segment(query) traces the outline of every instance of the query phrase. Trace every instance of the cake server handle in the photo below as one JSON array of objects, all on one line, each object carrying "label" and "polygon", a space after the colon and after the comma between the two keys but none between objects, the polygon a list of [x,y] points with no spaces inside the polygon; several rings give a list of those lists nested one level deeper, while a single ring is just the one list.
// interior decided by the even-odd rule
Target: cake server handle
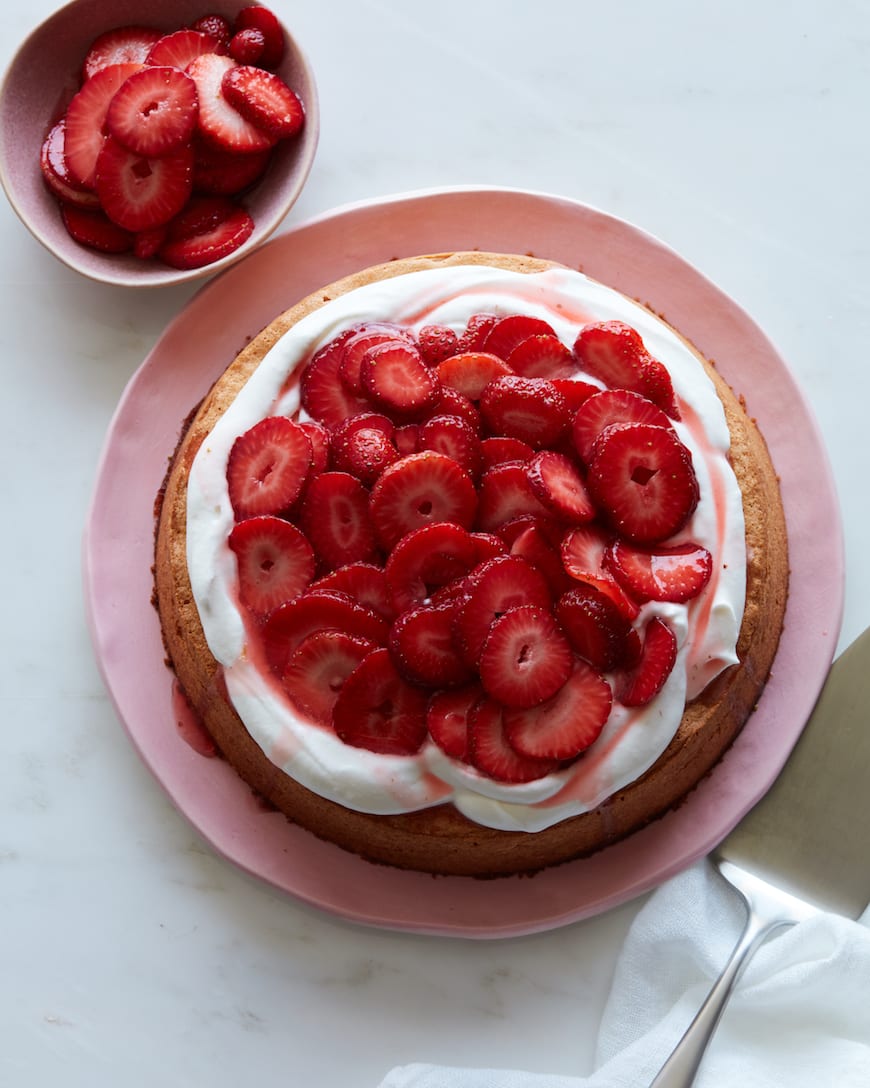
[{"label": "cake server handle", "polygon": [[750,874],[736,865],[714,857],[713,861],[721,874],[742,896],[747,910],[746,922],[737,944],[729,959],[692,1022],[651,1084],[650,1088],[691,1088],[704,1055],[739,977],[752,955],[776,928],[793,924],[813,912],[813,908]]}]

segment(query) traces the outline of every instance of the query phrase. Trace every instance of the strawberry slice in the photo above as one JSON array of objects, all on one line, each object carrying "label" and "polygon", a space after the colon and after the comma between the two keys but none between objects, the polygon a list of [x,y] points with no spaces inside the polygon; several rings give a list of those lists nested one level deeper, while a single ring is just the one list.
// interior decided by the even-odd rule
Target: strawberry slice
[{"label": "strawberry slice", "polygon": [[240,193],[260,179],[265,172],[271,160],[271,149],[242,154],[222,150],[208,145],[205,141],[199,139],[194,142],[194,163],[193,186],[196,192],[212,195],[232,195]]},{"label": "strawberry slice", "polygon": [[310,540],[319,559],[326,568],[333,569],[354,562],[368,562],[374,557],[376,550],[375,534],[369,507],[369,493],[359,479],[345,472],[327,471],[312,479],[307,487],[300,511],[300,523]]},{"label": "strawberry slice", "polygon": [[460,654],[453,637],[454,616],[460,601],[455,598],[436,603],[424,604],[404,611],[393,624],[388,644],[393,660],[399,671],[409,682],[439,689],[468,683],[474,674]]},{"label": "strawberry slice", "polygon": [[531,446],[519,439],[502,436],[492,436],[483,440],[481,444],[482,467],[485,471],[494,466],[514,461],[526,462],[531,460],[535,452]]},{"label": "strawberry slice", "polygon": [[583,369],[612,388],[628,389],[647,397],[665,411],[678,416],[672,384],[665,367],[648,353],[639,334],[630,326],[618,320],[585,325],[580,331],[574,343],[574,353]]},{"label": "strawberry slice", "polygon": [[571,672],[573,660],[571,647],[548,609],[528,605],[508,609],[492,622],[483,644],[479,660],[480,680],[487,693],[506,707],[528,708],[550,699],[563,686]]},{"label": "strawberry slice", "polygon": [[659,617],[654,617],[648,621],[644,633],[640,658],[635,666],[619,678],[616,690],[616,697],[625,706],[631,707],[646,705],[661,691],[676,662],[677,650],[677,639],[669,625]]},{"label": "strawberry slice", "polygon": [[213,196],[193,197],[187,205],[170,223],[166,241],[159,251],[160,258],[170,266],[181,269],[198,268],[227,257],[245,243],[253,231],[253,220],[247,211],[227,197]]},{"label": "strawberry slice", "polygon": [[101,252],[115,254],[129,252],[134,245],[134,235],[109,220],[101,210],[81,207],[76,205],[68,204],[61,208],[62,221],[70,236],[79,243]]},{"label": "strawberry slice", "polygon": [[369,641],[379,646],[385,646],[390,626],[381,616],[358,603],[344,593],[324,590],[309,590],[303,594],[278,606],[269,616],[262,629],[264,650],[270,666],[279,676],[283,675],[293,653],[303,640],[315,631],[332,630],[343,631],[353,637]]},{"label": "strawberry slice", "polygon": [[439,324],[432,324],[421,327],[417,335],[417,345],[423,359],[427,366],[436,366],[441,362],[455,353],[457,349],[458,337],[452,328]]},{"label": "strawberry slice", "polygon": [[51,128],[42,145],[40,155],[40,166],[45,183],[54,196],[65,204],[73,204],[82,208],[99,209],[99,199],[94,192],[83,188],[72,180],[67,166],[65,154],[65,122],[62,118]]},{"label": "strawberry slice", "polygon": [[[246,120],[277,140],[293,138],[303,127],[305,116],[302,102],[284,80],[274,73],[254,66],[249,62],[227,70],[222,80],[222,91],[227,102],[237,110]],[[230,52],[232,56],[232,42]]]},{"label": "strawberry slice", "polygon": [[476,406],[470,399],[451,387],[442,384],[440,396],[429,412],[429,418],[442,415],[451,415],[460,417],[471,427],[475,434],[480,435],[482,427],[480,414]]},{"label": "strawberry slice", "polygon": [[539,520],[534,518],[521,519],[525,524],[509,545],[510,554],[521,557],[539,570],[545,579],[552,595],[555,599],[572,587],[573,583],[563,565],[558,544],[553,543],[550,535]]},{"label": "strawberry slice", "polygon": [[433,522],[450,521],[464,528],[470,528],[477,508],[477,495],[471,478],[456,462],[442,454],[431,451],[422,451],[400,459],[386,468],[374,485],[371,494],[371,515],[381,543],[389,549],[411,530]]},{"label": "strawberry slice", "polygon": [[147,157],[130,150],[110,135],[105,140],[96,163],[95,187],[103,209],[109,218],[123,228],[135,232],[166,224],[183,210],[189,199],[192,189],[193,167],[193,152],[189,145],[184,144],[158,157]]},{"label": "strawberry slice", "polygon": [[238,64],[230,57],[213,53],[204,53],[191,61],[186,70],[196,85],[199,103],[198,129],[206,139],[220,148],[242,152],[260,151],[272,147],[276,140],[244,118],[227,100],[223,92],[223,77]]},{"label": "strawberry slice", "polygon": [[465,329],[457,341],[457,353],[468,352],[477,352],[482,350],[482,345],[491,328],[499,319],[499,315],[484,312],[475,314],[468,319]]},{"label": "strawberry slice", "polygon": [[479,549],[472,535],[464,528],[451,522],[437,522],[424,525],[409,532],[398,541],[387,558],[384,570],[387,587],[393,607],[397,613],[421,603],[429,598],[434,591],[457,579],[465,576],[479,561]]},{"label": "strawberry slice", "polygon": [[565,535],[561,543],[561,553],[563,565],[570,577],[594,588],[609,598],[630,622],[638,615],[639,607],[622,588],[605,565],[605,555],[611,539],[596,523],[575,528]]},{"label": "strawberry slice", "polygon": [[554,330],[546,321],[525,314],[512,314],[498,319],[491,325],[483,341],[482,350],[496,355],[506,361],[520,343],[532,336],[549,336],[557,339]]},{"label": "strawberry slice", "polygon": [[527,758],[566,760],[575,758],[588,748],[599,736],[609,716],[612,704],[612,694],[610,686],[600,674],[584,662],[577,662],[566,682],[552,698],[532,708],[505,710],[504,727],[507,741],[519,754]]},{"label": "strawberry slice", "polygon": [[71,100],[65,116],[65,130],[64,145],[67,167],[72,183],[93,190],[95,186],[95,177],[97,161],[105,139],[104,130],[108,109],[114,95],[130,76],[142,69],[142,65],[134,63],[115,63],[99,69],[81,88]]},{"label": "strawberry slice", "polygon": [[247,28],[239,31],[230,38],[228,45],[228,54],[241,65],[257,65],[261,59],[265,48],[265,38],[261,31],[255,28]]},{"label": "strawberry slice", "polygon": [[299,596],[308,586],[314,574],[315,564],[313,549],[303,533],[292,523],[271,515],[246,518],[234,526],[228,538],[228,545],[237,557],[240,600],[257,616],[264,617],[283,602]]},{"label": "strawberry slice", "polygon": [[440,394],[440,383],[437,376],[424,362],[417,349],[410,344],[393,341],[370,348],[364,355],[360,367],[361,383],[366,394],[378,405],[402,416],[420,416],[435,404]]},{"label": "strawberry slice", "polygon": [[596,514],[596,508],[590,497],[584,481],[574,464],[567,456],[552,450],[541,450],[525,467],[533,492],[552,514],[569,524],[578,524],[593,520]]},{"label": "strawberry slice", "polygon": [[312,477],[326,471],[330,456],[330,438],[329,433],[323,425],[313,420],[298,421],[298,425],[308,437],[312,447],[312,466],[311,473]]},{"label": "strawberry slice", "polygon": [[359,603],[390,621],[394,619],[396,615],[387,586],[384,569],[375,563],[355,562],[338,568],[324,575],[311,585],[311,589],[325,589],[345,593]]},{"label": "strawberry slice", "polygon": [[346,422],[356,422],[363,419],[366,415],[385,420],[388,428],[377,425],[357,425],[334,433],[331,445],[334,468],[357,477],[362,483],[368,486],[374,483],[386,467],[399,459],[399,453],[391,440],[392,424],[382,416],[378,417],[375,413],[365,413]]},{"label": "strawberry slice", "polygon": [[500,537],[492,533],[480,532],[474,532],[470,534],[474,543],[476,560],[475,565],[482,563],[498,555],[507,554],[507,549]]},{"label": "strawberry slice", "polygon": [[556,377],[551,379],[552,383],[565,399],[571,414],[575,413],[589,397],[600,391],[598,386],[575,377],[567,378]]},{"label": "strawberry slice", "polygon": [[232,30],[228,18],[218,13],[212,12],[204,15],[195,20],[190,26],[192,30],[207,34],[223,45],[227,46],[232,36]]},{"label": "strawberry slice", "polygon": [[419,425],[415,423],[408,423],[397,426],[393,433],[393,437],[394,445],[402,458],[412,453],[419,452],[418,442],[419,432]]},{"label": "strawberry slice", "polygon": [[497,781],[514,784],[537,780],[557,771],[561,767],[560,761],[523,757],[507,741],[504,728],[504,709],[497,701],[485,698],[474,705],[468,715],[468,758],[470,763],[483,774]]},{"label": "strawberry slice", "polygon": [[369,653],[344,681],[334,705],[332,717],[336,733],[347,744],[383,754],[398,755],[412,755],[419,750],[427,736],[426,716],[428,697],[425,691],[406,682],[397,671],[387,648],[377,648]]},{"label": "strawberry slice", "polygon": [[545,579],[539,571],[524,559],[517,556],[506,555],[495,557],[479,565],[468,580],[467,598],[456,618],[456,635],[463,655],[470,664],[478,664],[487,635],[494,621],[510,609],[530,605],[543,610],[550,609],[551,597]]},{"label": "strawberry slice", "polygon": [[581,459],[588,465],[595,443],[606,427],[619,423],[645,423],[670,428],[670,418],[646,397],[626,389],[609,389],[596,392],[584,402],[575,414],[572,429],[573,443]]},{"label": "strawberry slice", "polygon": [[368,322],[352,331],[352,335],[345,341],[339,371],[342,382],[350,392],[360,395],[364,393],[361,372],[362,363],[366,353],[369,349],[382,344],[407,341],[407,337],[400,327],[388,323]]},{"label": "strawberry slice", "polygon": [[362,398],[350,394],[338,377],[346,343],[357,331],[352,328],[346,330],[318,350],[309,361],[302,373],[300,381],[300,393],[302,405],[311,416],[330,430],[342,421],[370,408]]},{"label": "strawberry slice", "polygon": [[485,695],[479,683],[474,682],[463,686],[434,693],[430,698],[427,709],[427,727],[430,735],[435,742],[449,757],[466,763],[468,756],[468,723],[470,714],[473,708]]},{"label": "strawberry slice", "polygon": [[580,584],[570,589],[559,598],[554,609],[555,617],[577,654],[596,668],[604,672],[634,664],[639,656],[640,642],[628,619],[608,595],[590,585]]},{"label": "strawberry slice", "polygon": [[225,47],[216,36],[193,28],[183,28],[162,36],[152,47],[147,56],[145,63],[151,66],[170,66],[185,72],[193,61],[202,55],[225,53]]},{"label": "strawberry slice", "polygon": [[487,385],[498,376],[504,376],[512,373],[507,363],[496,355],[477,351],[468,351],[453,355],[438,364],[436,372],[442,385],[453,389],[473,402],[478,401]]},{"label": "strawberry slice", "polygon": [[130,151],[148,157],[164,155],[189,141],[196,126],[198,105],[196,87],[192,80],[183,72],[170,66],[145,68],[131,75],[116,92],[109,105],[106,117],[106,126],[110,135]]},{"label": "strawberry slice", "polygon": [[314,721],[323,725],[331,725],[334,705],[347,678],[369,652],[375,648],[375,643],[351,635],[343,631],[328,629],[313,632],[304,638],[291,655],[282,677],[283,686],[292,700],[300,710]]},{"label": "strawberry slice", "polygon": [[636,548],[621,539],[612,543],[605,553],[605,564],[627,591],[638,601],[652,600],[683,603],[697,596],[709,582],[712,572],[712,555],[705,547],[690,542],[653,551]]},{"label": "strawberry slice", "polygon": [[265,41],[264,50],[259,63],[265,68],[276,68],[282,60],[285,49],[285,42],[283,29],[276,15],[269,9],[260,5],[251,5],[240,10],[236,17],[234,27],[235,32],[250,29],[255,29],[261,32]]},{"label": "strawberry slice", "polygon": [[480,472],[481,464],[480,440],[475,430],[465,419],[454,415],[437,415],[430,418],[420,425],[417,444],[419,450],[433,450],[449,457],[462,467],[472,478],[476,478]]},{"label": "strawberry slice", "polygon": [[83,64],[82,75],[83,82],[89,80],[98,72],[111,65],[126,63],[140,65],[145,64],[150,50],[154,44],[161,36],[161,32],[152,27],[138,26],[124,26],[107,31],[94,39],[88,50]]},{"label": "strawberry slice", "polygon": [[536,449],[552,446],[558,440],[569,424],[570,416],[565,400],[553,384],[545,379],[504,375],[493,379],[481,393],[480,407],[483,420],[491,432],[517,438]]},{"label": "strawberry slice", "polygon": [[300,495],[309,475],[312,461],[311,443],[303,430],[287,417],[276,416],[262,419],[235,440],[229,454],[226,471],[229,497],[236,519],[241,519],[263,514],[277,514],[287,511]]},{"label": "strawberry slice", "polygon": [[587,483],[593,496],[619,534],[636,544],[654,544],[672,536],[686,524],[698,503],[699,490],[690,452],[671,429],[643,423],[613,424],[599,439],[593,450]]},{"label": "strawberry slice", "polygon": [[547,518],[549,512],[534,493],[525,466],[517,460],[495,465],[482,474],[479,484],[479,503],[476,527],[483,531],[497,531],[508,522],[525,515]]},{"label": "strawberry slice", "polygon": [[145,229],[136,233],[133,248],[134,255],[139,259],[146,260],[155,257],[166,240],[168,229],[166,223]]},{"label": "strawberry slice", "polygon": [[533,377],[551,379],[566,379],[575,369],[575,361],[572,353],[555,335],[545,334],[531,335],[520,341],[506,357],[507,363],[516,374],[525,377]]}]

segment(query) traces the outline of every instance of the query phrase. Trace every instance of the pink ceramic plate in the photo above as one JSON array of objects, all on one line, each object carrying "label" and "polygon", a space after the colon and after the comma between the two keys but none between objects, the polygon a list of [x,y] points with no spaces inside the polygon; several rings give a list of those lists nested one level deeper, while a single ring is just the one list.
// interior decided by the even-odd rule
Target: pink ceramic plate
[{"label": "pink ceramic plate", "polygon": [[[638,895],[710,851],[766,790],[778,773],[813,706],[831,661],[842,617],[843,567],[840,519],[827,460],[812,414],[779,355],[747,315],[674,252],[633,226],[567,199],[510,190],[465,189],[404,195],[337,210],[278,238],[204,288],[170,326],[129,384],[108,434],[84,548],[86,593],[97,656],[117,711],[145,761],[184,814],[217,850],[246,870],[305,902],[356,922],[434,934],[481,937],[513,936],[556,927],[599,912]],[[592,857],[524,878],[484,881],[424,876],[371,865],[323,842],[257,806],[247,788],[224,762],[199,755],[179,736],[156,614],[151,604],[152,508],[182,420],[244,343],[280,311],[323,284],[365,266],[400,256],[471,248],[537,254],[580,269],[660,311],[718,365],[760,421],[779,471],[790,530],[792,581],[785,630],[771,679],[757,711],[726,758],[677,811],[623,842]]]}]

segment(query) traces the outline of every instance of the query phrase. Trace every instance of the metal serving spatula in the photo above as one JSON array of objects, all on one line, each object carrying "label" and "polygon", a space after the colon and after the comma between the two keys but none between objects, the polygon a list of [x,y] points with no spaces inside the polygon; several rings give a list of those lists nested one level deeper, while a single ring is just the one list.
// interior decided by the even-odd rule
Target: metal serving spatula
[{"label": "metal serving spatula", "polygon": [[736,949],[697,1015],[650,1088],[689,1088],[737,979],[749,957],[776,927],[793,924],[820,910],[857,918],[870,902],[870,648],[870,628],[835,661],[815,709],[785,767],[770,790],[710,857],[724,878],[740,892],[748,908],[748,919]]}]

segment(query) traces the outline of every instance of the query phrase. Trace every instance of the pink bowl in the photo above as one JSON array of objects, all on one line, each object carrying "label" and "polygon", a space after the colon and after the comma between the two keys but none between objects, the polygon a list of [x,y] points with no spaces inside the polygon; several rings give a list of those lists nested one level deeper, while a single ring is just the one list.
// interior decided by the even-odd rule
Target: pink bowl
[{"label": "pink bowl", "polygon": [[167,32],[181,27],[212,11],[232,19],[249,0],[152,0],[145,6],[138,0],[73,0],[37,27],[18,49],[0,86],[0,181],[14,210],[37,240],[66,265],[90,278],[113,285],[138,287],[166,286],[213,275],[255,250],[274,232],[299,195],[312,166],[319,134],[318,98],[313,73],[303,53],[285,26],[286,52],[278,72],[300,97],[306,109],[306,123],[298,138],[279,145],[265,176],[243,199],[256,224],[249,240],[231,255],[202,268],[182,271],[127,255],[106,255],[82,246],[68,235],[60,216],[58,203],[45,187],[38,163],[43,140],[78,88],[82,62],[91,41],[106,30],[127,25],[152,25]]}]

